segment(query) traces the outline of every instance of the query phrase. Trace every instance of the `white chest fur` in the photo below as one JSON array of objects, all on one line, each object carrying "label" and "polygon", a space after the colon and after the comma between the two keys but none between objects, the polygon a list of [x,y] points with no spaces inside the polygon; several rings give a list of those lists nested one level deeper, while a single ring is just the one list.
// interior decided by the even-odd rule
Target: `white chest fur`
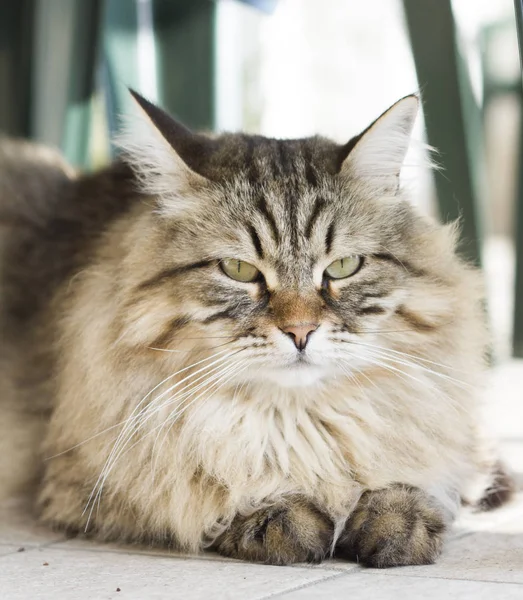
[{"label": "white chest fur", "polygon": [[471,474],[471,458],[466,451],[467,429],[459,430],[459,415],[449,410],[445,395],[428,381],[419,382],[419,389],[410,382],[397,385],[394,395],[390,392],[378,394],[373,387],[371,400],[362,389],[348,387],[290,393],[286,390],[259,388],[247,399],[219,394],[209,398],[188,415],[180,430],[177,442],[180,459],[193,461],[206,473],[226,486],[235,502],[257,503],[279,494],[296,491],[318,498],[336,512],[346,510],[363,488],[378,488],[394,482],[408,483],[431,490],[456,488],[461,479]]}]

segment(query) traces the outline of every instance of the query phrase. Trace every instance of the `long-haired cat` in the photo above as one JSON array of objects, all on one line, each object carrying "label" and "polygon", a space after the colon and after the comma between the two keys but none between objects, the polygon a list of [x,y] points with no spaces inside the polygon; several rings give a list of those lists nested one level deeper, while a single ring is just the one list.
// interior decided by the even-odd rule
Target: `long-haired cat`
[{"label": "long-haired cat", "polygon": [[49,152],[26,144],[4,142],[0,153],[1,261],[1,355],[0,473],[4,490],[14,491],[31,475],[38,486],[36,507],[42,522],[74,532],[89,532],[101,538],[162,543],[193,552],[208,546],[227,556],[276,564],[320,560],[334,553],[376,567],[431,563],[441,551],[444,535],[463,500],[475,502],[490,484],[492,504],[508,496],[493,488],[494,458],[482,434],[479,394],[483,381],[486,340],[479,275],[456,256],[456,230],[419,214],[406,197],[398,179],[419,105],[416,96],[405,97],[344,146],[319,137],[287,141],[239,134],[209,137],[191,132],[135,93],[142,114],[140,130],[123,141],[124,160],[99,173],[78,176]]}]

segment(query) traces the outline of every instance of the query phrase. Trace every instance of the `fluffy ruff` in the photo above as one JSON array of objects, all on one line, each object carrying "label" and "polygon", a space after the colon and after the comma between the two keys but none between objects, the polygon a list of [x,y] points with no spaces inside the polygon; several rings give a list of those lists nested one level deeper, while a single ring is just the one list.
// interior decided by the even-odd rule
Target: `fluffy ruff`
[{"label": "fluffy ruff", "polygon": [[[228,556],[276,564],[320,560],[334,553],[377,567],[434,562],[440,551],[444,535],[463,500],[476,504],[490,484],[490,505],[500,504],[499,481],[507,482],[495,465],[495,454],[482,432],[480,395],[484,379],[485,332],[479,274],[456,257],[456,228],[438,224],[416,213],[397,183],[418,101],[410,96],[385,113],[361,135],[341,147],[320,138],[285,141],[233,136],[211,139],[193,135],[140,97],[150,132],[128,146],[129,167],[119,164],[100,174],[76,178],[57,167],[44,193],[53,197],[34,223],[23,214],[24,232],[3,238],[5,296],[2,317],[8,345],[0,364],[5,393],[2,402],[19,427],[25,413],[35,421],[34,398],[40,398],[44,447],[30,450],[30,436],[14,442],[30,479],[38,478],[37,507],[42,521],[73,533],[87,532],[103,539],[147,541],[194,552],[211,546]],[[253,264],[262,276],[251,284],[232,280],[220,268],[220,260],[232,257]],[[362,266],[352,277],[327,280],[325,270],[333,260],[358,255]],[[297,348],[283,331],[287,325],[305,323],[315,327],[306,348]],[[39,367],[39,376],[24,388],[17,382],[29,355]],[[20,471],[1,463],[4,490],[20,487]],[[47,459],[29,475],[35,456]],[[33,299],[25,296],[27,289],[39,290]]]}]

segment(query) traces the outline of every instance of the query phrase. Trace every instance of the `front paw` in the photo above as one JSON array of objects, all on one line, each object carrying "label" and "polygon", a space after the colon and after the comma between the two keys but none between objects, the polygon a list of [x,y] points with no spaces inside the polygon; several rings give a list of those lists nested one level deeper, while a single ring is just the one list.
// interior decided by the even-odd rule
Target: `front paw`
[{"label": "front paw", "polygon": [[365,492],[351,515],[337,544],[336,554],[350,560],[354,560],[368,567],[383,568],[396,566],[430,564],[434,562],[441,552],[446,527],[443,511],[437,507],[436,502],[420,489],[404,485],[395,485],[388,488]]},{"label": "front paw", "polygon": [[276,505],[257,511],[249,516],[237,515],[230,527],[221,537],[216,546],[219,553],[229,557],[275,565],[286,565],[298,562],[321,562],[329,553],[333,537],[333,524],[324,514],[306,499],[300,496],[286,498]]}]

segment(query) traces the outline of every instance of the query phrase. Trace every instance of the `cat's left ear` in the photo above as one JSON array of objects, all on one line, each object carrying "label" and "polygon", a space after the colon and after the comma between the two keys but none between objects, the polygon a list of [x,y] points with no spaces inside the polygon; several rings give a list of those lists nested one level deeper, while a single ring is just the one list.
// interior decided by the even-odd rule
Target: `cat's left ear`
[{"label": "cat's left ear", "polygon": [[208,138],[192,132],[161,109],[134,91],[129,90],[136,103],[136,115],[129,121],[128,130],[117,141],[123,152],[123,157],[137,173],[142,191],[156,197],[162,210],[171,214],[177,214],[189,210],[198,203],[198,191],[209,185],[209,180],[197,172],[210,153],[212,141]]},{"label": "cat's left ear", "polygon": [[410,143],[412,129],[416,118],[419,106],[419,98],[415,95],[410,95],[395,103],[358,136],[350,141],[343,149],[347,154],[341,165],[341,173],[346,174],[351,178],[372,181],[378,188],[397,188],[399,175]]}]

